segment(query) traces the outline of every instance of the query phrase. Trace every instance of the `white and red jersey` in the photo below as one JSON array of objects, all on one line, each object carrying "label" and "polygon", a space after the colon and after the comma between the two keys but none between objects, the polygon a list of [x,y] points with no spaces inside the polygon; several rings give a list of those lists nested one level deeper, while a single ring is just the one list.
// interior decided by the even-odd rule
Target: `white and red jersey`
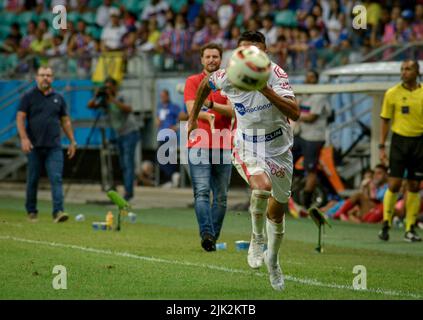
[{"label": "white and red jersey", "polygon": [[[238,125],[235,140],[235,146],[249,145],[242,142],[252,142],[253,144],[261,142],[265,142],[265,156],[273,156],[284,153],[293,146],[293,133],[287,117],[277,108],[262,94],[258,91],[242,91],[234,87],[229,80],[224,69],[220,69],[210,75],[209,80],[210,87],[214,90],[221,90],[221,94],[228,98],[236,111],[237,125]],[[289,82],[288,77],[282,68],[272,62],[271,69],[271,74],[267,83],[276,93],[282,97],[295,97]]]}]

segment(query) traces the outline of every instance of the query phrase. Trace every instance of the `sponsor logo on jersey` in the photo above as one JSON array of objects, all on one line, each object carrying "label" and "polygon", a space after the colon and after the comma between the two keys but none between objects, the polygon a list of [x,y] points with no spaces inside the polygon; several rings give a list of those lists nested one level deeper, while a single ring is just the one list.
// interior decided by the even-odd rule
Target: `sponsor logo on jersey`
[{"label": "sponsor logo on jersey", "polygon": [[235,103],[234,106],[235,106],[235,110],[242,116],[246,114],[247,113],[251,113],[268,109],[272,107],[272,104],[270,103],[263,105],[255,106],[250,108],[246,108],[242,103]]}]

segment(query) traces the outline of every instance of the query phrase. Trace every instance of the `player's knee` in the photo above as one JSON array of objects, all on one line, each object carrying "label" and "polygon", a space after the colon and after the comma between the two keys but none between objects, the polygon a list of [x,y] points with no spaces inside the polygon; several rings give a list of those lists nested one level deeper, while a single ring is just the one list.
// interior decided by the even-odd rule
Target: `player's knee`
[{"label": "player's knee", "polygon": [[261,190],[270,192],[272,189],[272,187],[270,179],[260,178],[261,179],[257,179],[251,180],[250,185],[252,190]]}]

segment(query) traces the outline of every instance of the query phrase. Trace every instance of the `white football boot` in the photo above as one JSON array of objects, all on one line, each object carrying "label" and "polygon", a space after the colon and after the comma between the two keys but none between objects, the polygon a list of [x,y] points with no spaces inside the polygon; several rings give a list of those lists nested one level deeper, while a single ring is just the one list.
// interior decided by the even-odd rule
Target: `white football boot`
[{"label": "white football boot", "polygon": [[265,236],[256,236],[253,232],[251,239],[249,247],[248,254],[247,258],[249,266],[254,269],[260,268],[263,264],[263,259],[264,259],[263,255],[264,237]]},{"label": "white football boot", "polygon": [[282,271],[280,267],[279,262],[276,263],[276,265],[271,265],[268,260],[267,253],[268,255],[268,251],[266,250],[263,255],[264,255],[264,261],[267,267],[269,274],[270,283],[274,290],[280,291],[284,290],[285,285],[284,284],[284,277]]}]

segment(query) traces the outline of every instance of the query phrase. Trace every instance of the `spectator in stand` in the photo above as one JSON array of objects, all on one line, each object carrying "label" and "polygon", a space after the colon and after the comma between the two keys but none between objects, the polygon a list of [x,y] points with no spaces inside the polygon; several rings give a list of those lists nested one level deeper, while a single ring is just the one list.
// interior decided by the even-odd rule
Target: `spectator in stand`
[{"label": "spectator in stand", "polygon": [[157,19],[153,18],[148,21],[147,32],[147,36],[146,41],[139,46],[138,45],[138,50],[142,52],[149,52],[153,51],[156,47],[159,41],[161,34],[161,33],[158,28]]},{"label": "spectator in stand", "polygon": [[389,33],[385,38],[384,36],[384,43],[387,44],[404,44],[413,41],[413,33],[411,28],[406,20],[401,17],[397,18],[397,19],[395,23],[395,27],[393,31],[393,33]]},{"label": "spectator in stand", "polygon": [[249,20],[248,20],[245,25],[246,25],[246,31],[250,31],[252,32],[257,31],[261,28],[261,24],[259,20],[257,18],[253,18]]},{"label": "spectator in stand", "polygon": [[315,23],[318,28],[319,28],[321,32],[324,31],[325,27],[325,24],[323,18],[323,11],[322,6],[318,3],[316,3],[313,7],[311,13],[315,19]]},{"label": "spectator in stand", "polygon": [[241,31],[239,27],[237,26],[232,26],[229,32],[227,32],[225,36],[223,48],[226,50],[232,50],[236,48],[237,46],[237,41],[240,35],[241,35]]},{"label": "spectator in stand", "polygon": [[110,15],[111,23],[104,28],[101,35],[101,52],[121,50],[122,46],[122,37],[126,32],[126,28],[121,24],[120,17],[120,11],[116,8],[112,8],[110,11]]},{"label": "spectator in stand", "polygon": [[423,3],[419,4],[416,4],[414,12],[414,22],[412,26],[416,41],[422,41],[423,39]]},{"label": "spectator in stand", "polygon": [[220,0],[220,4],[217,13],[219,24],[221,30],[226,30],[233,22],[236,16],[236,11],[234,6],[231,2],[231,0]]},{"label": "spectator in stand", "polygon": [[67,47],[65,43],[63,43],[63,37],[59,34],[53,37],[52,46],[45,51],[45,55],[49,57],[58,57],[66,55],[67,49]]},{"label": "spectator in stand", "polygon": [[191,40],[190,33],[187,28],[185,19],[182,14],[176,14],[174,26],[170,31],[162,33],[159,41],[158,46],[160,52],[164,52],[167,57],[171,61],[172,66],[171,68],[175,67],[179,69],[190,59],[190,54]]},{"label": "spectator in stand", "polygon": [[156,18],[158,23],[159,29],[163,28],[166,22],[166,18],[165,14],[168,9],[169,9],[169,5],[166,1],[162,0],[150,0],[149,2],[142,12],[140,21],[147,21],[151,18],[154,17]]},{"label": "spectator in stand", "polygon": [[112,7],[113,0],[104,0],[102,5],[97,9],[96,14],[96,23],[99,27],[103,28],[109,23],[110,19],[110,10]]},{"label": "spectator in stand", "polygon": [[188,0],[186,4],[183,7],[180,12],[181,13],[185,15],[189,26],[193,25],[194,24],[196,19],[200,16],[203,10],[202,8],[202,4],[195,0]]},{"label": "spectator in stand", "polygon": [[49,22],[45,19],[39,21],[38,28],[42,30],[43,34],[43,39],[49,42],[51,42],[53,37],[53,34],[50,32],[49,27]]},{"label": "spectator in stand", "polygon": [[209,16],[206,16],[204,20],[205,20],[204,25],[201,29],[195,32],[193,36],[191,49],[195,52],[199,52],[202,46],[209,42],[210,36],[210,27],[214,19]]},{"label": "spectator in stand", "polygon": [[28,50],[32,41],[36,38],[36,31],[37,27],[36,26],[36,22],[32,20],[32,21],[29,22],[27,26],[27,30],[26,34],[22,39],[20,45],[20,47],[24,50]]},{"label": "spectator in stand", "polygon": [[220,1],[221,0],[204,0],[203,3],[203,9],[206,16],[215,17],[217,16],[217,12],[219,7]]},{"label": "spectator in stand", "polygon": [[283,34],[278,36],[276,44],[272,47],[269,48],[269,52],[272,54],[273,60],[276,64],[280,66],[284,69],[286,69],[287,65],[288,53],[288,45],[286,39],[286,38]]},{"label": "spectator in stand", "polygon": [[77,32],[71,36],[68,46],[68,53],[69,57],[75,57],[77,60],[77,73],[81,75],[88,75],[91,69],[92,57],[95,53],[95,45],[92,38],[86,33],[86,24],[82,21],[77,22]]},{"label": "spectator in stand", "polygon": [[396,21],[401,15],[401,7],[399,6],[394,6],[391,11],[390,16],[390,22],[385,25],[384,33],[383,34],[383,43],[387,43],[391,41],[395,36],[396,25]]},{"label": "spectator in stand", "polygon": [[262,26],[263,26],[259,31],[265,36],[266,40],[266,45],[268,49],[276,44],[277,40],[278,31],[276,26],[274,26],[272,16],[268,15],[262,19]]},{"label": "spectator in stand", "polygon": [[220,29],[219,24],[215,19],[211,24],[210,29],[210,34],[209,41],[216,44],[221,45],[223,45],[224,39],[224,31]]},{"label": "spectator in stand", "polygon": [[36,35],[35,39],[31,42],[30,47],[30,52],[34,54],[44,54],[45,51],[50,45],[49,41],[45,40],[43,36],[44,34],[43,30],[40,28],[39,27],[36,31]]},{"label": "spectator in stand", "polygon": [[17,23],[13,23],[10,27],[10,32],[9,34],[1,46],[0,49],[9,53],[16,52],[19,47],[22,37],[22,33],[21,35],[19,24]]},{"label": "spectator in stand", "polygon": [[24,9],[23,4],[24,6],[24,4],[23,0],[5,0],[3,4],[4,9],[9,12],[18,13],[23,11]]},{"label": "spectator in stand", "polygon": [[263,19],[268,16],[272,17],[273,20],[274,11],[271,4],[269,0],[265,0],[261,2],[260,7],[258,14],[259,19]]},{"label": "spectator in stand", "polygon": [[372,27],[370,38],[370,43],[373,48],[376,48],[382,45],[382,38],[386,27],[390,22],[390,13],[388,9],[386,8],[382,8],[381,13],[381,14],[378,25],[374,27]]},{"label": "spectator in stand", "polygon": [[297,8],[297,21],[298,21],[300,25],[304,22],[306,18],[311,12],[316,1],[314,0],[301,0]]}]

